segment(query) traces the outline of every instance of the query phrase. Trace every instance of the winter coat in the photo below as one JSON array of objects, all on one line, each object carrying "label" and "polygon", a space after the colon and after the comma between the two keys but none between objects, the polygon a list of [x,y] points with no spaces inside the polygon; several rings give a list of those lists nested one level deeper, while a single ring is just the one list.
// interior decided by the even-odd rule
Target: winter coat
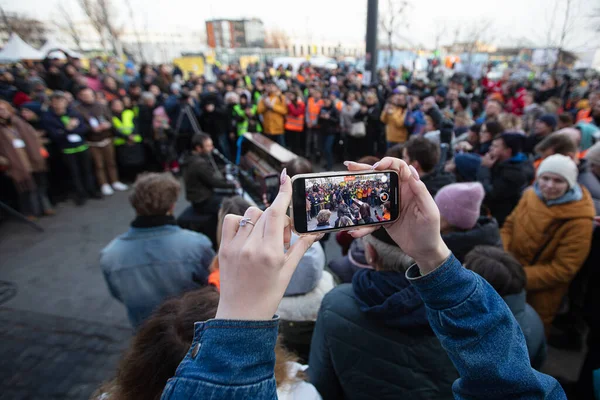
[{"label": "winter coat", "polygon": [[526,303],[526,291],[520,292],[522,293],[504,296],[503,298],[517,321],[524,335],[528,350],[532,367],[539,370],[541,367],[546,357],[547,349],[543,323],[537,313],[530,305]]},{"label": "winter coat", "polygon": [[212,158],[212,155],[205,155],[191,154],[184,160],[183,167],[183,174],[186,192],[186,199],[192,203],[201,203],[207,200],[212,196],[214,189],[228,189],[232,191],[235,189],[235,183],[227,181]]},{"label": "winter coat", "polygon": [[407,141],[408,137],[408,130],[405,124],[405,120],[407,113],[406,109],[398,107],[392,107],[392,111],[391,113],[384,110],[381,115],[381,122],[386,125],[386,139],[388,142],[399,143],[403,143]]},{"label": "winter coat", "polygon": [[353,283],[338,286],[324,297],[313,335],[309,363],[309,377],[324,399],[453,399],[451,386],[458,374],[427,321],[425,307],[418,293],[402,273],[367,270],[361,270],[354,275]]},{"label": "winter coat", "polygon": [[502,226],[506,218],[516,206],[519,201],[522,192],[530,183],[534,177],[534,172],[533,167],[524,154],[518,153],[517,155],[503,162],[498,162],[491,168],[480,166],[477,173],[477,180],[482,183],[486,193],[484,203],[488,207],[500,226]]},{"label": "winter coat", "polygon": [[263,129],[266,134],[276,135],[283,134],[285,130],[284,128],[285,124],[285,117],[287,113],[287,106],[283,95],[276,96],[268,96],[273,105],[271,109],[267,108],[264,97],[259,101],[257,112],[263,116]]},{"label": "winter coat", "polygon": [[344,105],[340,113],[340,121],[342,132],[347,133],[351,131],[352,125],[354,121],[354,117],[360,110],[360,104],[355,101],[350,104],[344,104]]},{"label": "winter coat", "polygon": [[[37,133],[32,126],[18,116],[11,116],[11,127],[0,125],[0,156],[9,160],[9,167],[7,174],[16,184],[16,189],[20,192],[30,190],[36,186],[31,176],[31,172],[45,172],[47,169],[46,162],[40,153],[42,145]],[[15,130],[17,135],[16,140],[21,139],[24,143],[24,148],[16,149],[12,139],[13,135],[11,131]],[[29,165],[25,165],[18,153],[21,149],[25,152]]]},{"label": "winter coat", "polygon": [[556,205],[548,206],[539,197],[531,187],[523,195],[517,206],[507,219],[501,230],[501,235],[505,250],[513,255],[524,266],[527,277],[527,301],[538,313],[544,322],[547,333],[571,281],[586,259],[590,249],[595,211],[591,196],[587,189],[582,188],[583,196],[581,200]]},{"label": "winter coat", "polygon": [[113,136],[112,127],[99,132],[94,132],[91,125],[95,123],[108,122],[112,123],[112,113],[107,107],[99,103],[96,103],[89,105],[81,103],[74,108],[83,118],[85,120],[88,131],[86,138],[88,142],[99,142],[104,140]]},{"label": "winter coat", "polygon": [[458,260],[463,264],[465,256],[476,246],[481,245],[486,245],[502,247],[502,245],[499,228],[497,221],[493,218],[481,216],[473,229],[465,231],[456,231],[447,233],[442,235],[442,239]]},{"label": "winter coat", "polygon": [[456,178],[453,174],[445,172],[439,172],[434,170],[434,171],[428,174],[422,175],[421,179],[432,196],[435,196],[440,189],[445,186],[456,182]]},{"label": "winter coat", "polygon": [[590,168],[589,161],[584,159],[585,160],[580,160],[579,168],[578,183],[585,187],[590,193],[592,197],[596,211],[596,215],[600,215],[600,179],[592,172]]}]

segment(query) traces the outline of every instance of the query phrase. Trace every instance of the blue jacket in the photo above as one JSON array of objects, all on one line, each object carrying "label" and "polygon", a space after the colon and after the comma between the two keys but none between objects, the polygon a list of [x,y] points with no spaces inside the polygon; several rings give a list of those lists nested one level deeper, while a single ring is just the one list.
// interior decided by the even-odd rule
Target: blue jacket
[{"label": "blue jacket", "polygon": [[128,232],[116,238],[101,251],[100,262],[107,285],[112,295],[126,306],[130,322],[135,329],[166,299],[208,284],[208,269],[215,255],[210,240],[202,234],[182,229],[175,225],[163,225],[149,228],[131,228]]},{"label": "blue jacket", "polygon": [[526,303],[526,292],[523,290],[520,294],[508,295],[503,298],[517,321],[524,335],[531,362],[533,368],[540,369],[546,358],[547,350],[544,326],[541,319],[537,313],[530,305]]},{"label": "blue jacket", "polygon": [[[456,399],[529,399],[566,400],[566,395],[556,380],[531,368],[523,334],[508,307],[491,286],[476,274],[464,268],[452,255],[436,271],[421,277],[416,265],[407,270],[407,277],[415,286],[426,306],[429,322],[461,376],[454,384],[452,389]],[[180,365],[174,378],[169,379],[161,399],[179,399],[202,398],[235,400],[240,399],[277,399],[276,386],[273,372],[275,361],[274,348],[277,337],[278,319],[266,321],[244,321],[212,320],[196,323],[194,340],[188,353]]]}]

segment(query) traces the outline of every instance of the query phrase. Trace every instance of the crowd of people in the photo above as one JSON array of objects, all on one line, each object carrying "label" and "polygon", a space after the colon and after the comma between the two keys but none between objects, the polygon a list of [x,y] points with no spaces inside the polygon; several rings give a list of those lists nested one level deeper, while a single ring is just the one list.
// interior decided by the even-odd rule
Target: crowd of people
[{"label": "crowd of people", "polygon": [[[7,68],[0,73],[0,180],[3,196],[29,219],[55,214],[54,205],[72,195],[77,205],[127,189],[136,217],[129,230],[103,249],[100,262],[110,294],[124,304],[136,335],[113,380],[98,391],[101,399],[158,398],[289,398],[496,398],[523,397],[566,398],[555,379],[537,372],[545,361],[547,344],[580,351],[587,334],[587,354],[578,382],[568,388],[573,398],[592,399],[600,362],[599,265],[600,159],[600,88],[598,80],[576,80],[554,73],[526,82],[513,77],[509,69],[498,82],[456,74],[447,80],[429,79],[393,70],[379,71],[376,84],[364,84],[360,71],[263,65],[221,67],[214,82],[169,66],[121,65],[113,59],[92,59],[86,69],[80,60],[69,58]],[[290,175],[331,168],[343,160],[351,171],[396,169],[400,176],[400,218],[385,229],[362,227],[335,235],[344,257],[327,261],[318,236],[296,236],[287,229],[286,215],[291,195]],[[235,195],[240,184],[230,181],[213,156],[216,149],[234,163],[246,132],[258,132],[299,155],[282,173],[279,194],[264,212]],[[307,191],[307,217],[328,228],[334,211],[338,227],[360,225],[370,220],[389,220],[390,204],[379,197],[384,187],[353,184]],[[211,237],[179,227],[173,212],[181,190],[180,174],[193,212],[215,216],[207,222],[217,233]]]}]

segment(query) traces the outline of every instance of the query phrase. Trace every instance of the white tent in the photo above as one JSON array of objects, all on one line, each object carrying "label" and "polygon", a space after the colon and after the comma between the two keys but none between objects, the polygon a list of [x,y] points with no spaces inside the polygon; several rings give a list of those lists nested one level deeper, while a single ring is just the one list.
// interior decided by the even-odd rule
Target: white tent
[{"label": "white tent", "polygon": [[82,55],[72,50],[67,46],[56,40],[50,37],[46,42],[39,51],[43,53],[44,57],[50,53],[55,50],[60,50],[66,53],[68,56],[76,58],[82,58]]},{"label": "white tent", "polygon": [[40,60],[44,59],[44,54],[38,50],[24,42],[19,36],[13,33],[0,52],[0,62],[10,63],[11,62],[16,62],[22,60]]}]

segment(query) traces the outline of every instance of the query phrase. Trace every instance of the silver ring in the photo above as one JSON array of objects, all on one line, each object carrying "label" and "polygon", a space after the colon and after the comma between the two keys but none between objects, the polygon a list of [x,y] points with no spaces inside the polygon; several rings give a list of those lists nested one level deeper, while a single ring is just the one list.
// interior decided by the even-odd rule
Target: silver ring
[{"label": "silver ring", "polygon": [[255,226],[255,222],[254,224],[249,217],[244,217],[240,220],[239,225],[241,228],[247,224],[252,224],[250,225]]}]

